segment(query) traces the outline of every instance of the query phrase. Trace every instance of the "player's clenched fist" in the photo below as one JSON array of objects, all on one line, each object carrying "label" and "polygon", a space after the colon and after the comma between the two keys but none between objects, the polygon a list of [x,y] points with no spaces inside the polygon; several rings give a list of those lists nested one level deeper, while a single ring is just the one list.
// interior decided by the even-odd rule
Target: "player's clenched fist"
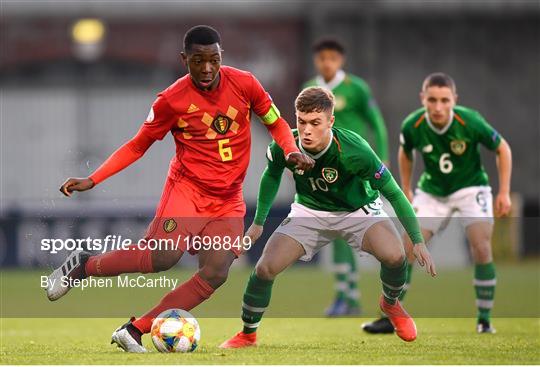
[{"label": "player's clenched fist", "polygon": [[77,191],[86,191],[94,187],[94,182],[89,178],[68,178],[61,186],[59,190],[66,196],[70,197],[72,192]]},{"label": "player's clenched fist", "polygon": [[263,232],[263,226],[253,223],[248,229],[245,235],[251,239],[251,244],[254,244],[262,234]]},{"label": "player's clenched fist", "polygon": [[286,159],[287,164],[293,164],[296,168],[297,170],[304,171],[308,171],[312,169],[315,164],[314,160],[308,156],[299,152],[293,152],[288,155]]}]

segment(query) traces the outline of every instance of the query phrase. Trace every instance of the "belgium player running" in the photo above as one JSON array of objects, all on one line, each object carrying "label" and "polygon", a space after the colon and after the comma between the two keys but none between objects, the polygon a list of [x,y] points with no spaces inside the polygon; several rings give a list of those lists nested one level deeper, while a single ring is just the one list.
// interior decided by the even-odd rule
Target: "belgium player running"
[{"label": "belgium player running", "polygon": [[[185,238],[191,236],[219,238],[225,243],[227,238],[236,242],[243,234],[243,220],[245,209],[242,193],[242,186],[249,162],[251,141],[250,118],[252,112],[258,115],[274,139],[283,148],[287,162],[298,169],[309,170],[313,165],[313,160],[299,152],[288,124],[280,115],[270,96],[251,73],[221,65],[221,40],[217,31],[207,26],[198,26],[189,30],[184,37],[184,51],[181,55],[189,73],[159,94],[146,120],[134,138],[120,148],[88,178],[70,178],[59,189],[68,197],[75,191],[86,191],[135,162],[157,140],[162,140],[169,132],[173,135],[176,147],[160,202],[145,237],[149,239]],[[199,250],[199,268],[193,277],[169,293],[153,308],[140,318],[133,318],[114,332],[111,339],[127,352],[145,352],[141,339],[141,335],[150,331],[153,318],[166,309],[175,308],[190,310],[209,298],[227,279],[229,267],[242,250],[240,245]],[[134,245],[127,249],[117,250],[94,256],[82,251],[73,252],[63,264],[50,275],[47,293],[50,300],[57,300],[69,291],[69,287],[61,281],[62,277],[80,279],[90,276],[103,277],[135,272],[148,273],[167,270],[177,263],[185,251],[198,252],[195,246],[189,247],[190,243],[180,240],[180,248],[161,248],[155,251]]]}]

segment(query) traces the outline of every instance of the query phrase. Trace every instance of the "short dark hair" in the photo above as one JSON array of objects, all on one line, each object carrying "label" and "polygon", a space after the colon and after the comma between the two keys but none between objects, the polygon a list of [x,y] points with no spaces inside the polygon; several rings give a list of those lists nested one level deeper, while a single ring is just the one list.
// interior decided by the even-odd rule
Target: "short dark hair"
[{"label": "short dark hair", "polygon": [[308,87],[301,91],[297,97],[295,101],[295,106],[296,110],[304,113],[319,112],[330,112],[332,115],[335,104],[335,100],[334,96],[332,92],[324,88],[320,87]]},{"label": "short dark hair", "polygon": [[422,91],[426,91],[430,87],[434,86],[441,87],[447,87],[451,89],[453,93],[457,93],[456,85],[453,79],[448,75],[444,73],[440,72],[436,72],[427,76],[424,81],[422,85]]},{"label": "short dark hair", "polygon": [[343,55],[345,54],[345,49],[342,43],[336,39],[330,38],[324,38],[319,40],[313,44],[312,49],[313,53],[317,53],[324,50],[333,50],[338,52]]},{"label": "short dark hair", "polygon": [[198,25],[188,30],[185,35],[183,41],[184,50],[189,51],[194,44],[205,45],[211,45],[215,43],[221,44],[221,38],[219,32],[210,26],[204,25]]}]

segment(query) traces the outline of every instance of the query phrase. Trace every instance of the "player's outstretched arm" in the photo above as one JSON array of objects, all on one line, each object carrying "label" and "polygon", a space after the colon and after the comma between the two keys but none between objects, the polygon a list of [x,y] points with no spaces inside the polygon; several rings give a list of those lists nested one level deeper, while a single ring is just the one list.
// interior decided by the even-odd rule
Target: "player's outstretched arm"
[{"label": "player's outstretched arm", "polygon": [[401,185],[403,192],[409,201],[412,202],[413,197],[413,193],[411,188],[412,174],[414,163],[414,156],[412,152],[407,153],[403,147],[404,146],[400,146],[398,154],[398,161],[400,176]]},{"label": "player's outstretched arm", "polygon": [[432,276],[436,275],[435,265],[428,250],[424,243],[424,240],[421,232],[419,223],[412,207],[408,200],[397,184],[393,177],[390,178],[380,189],[381,193],[386,197],[394,209],[400,221],[414,245],[413,252],[418,261],[421,266],[425,267],[426,271]]},{"label": "player's outstretched arm", "polygon": [[287,163],[295,166],[298,170],[305,171],[311,170],[315,164],[314,160],[306,155],[301,153],[296,145],[292,132],[287,122],[280,116],[276,121],[271,124],[266,126],[273,139],[284,152]]},{"label": "player's outstretched arm", "polygon": [[127,167],[142,157],[156,139],[145,134],[141,128],[135,137],[123,145],[116,151],[92,174],[87,178],[70,178],[65,181],[59,189],[65,195],[70,197],[72,192],[77,191],[86,191],[113,175]]},{"label": "player's outstretched arm", "polygon": [[511,209],[510,188],[512,165],[512,155],[510,147],[506,140],[502,139],[496,151],[497,157],[497,163],[499,183],[499,191],[495,200],[495,214],[498,218],[509,214]]}]

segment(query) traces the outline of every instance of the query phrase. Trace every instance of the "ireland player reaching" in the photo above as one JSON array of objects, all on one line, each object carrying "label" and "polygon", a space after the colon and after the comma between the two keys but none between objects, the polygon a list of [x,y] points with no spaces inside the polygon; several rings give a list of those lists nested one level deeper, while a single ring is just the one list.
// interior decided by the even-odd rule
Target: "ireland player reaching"
[{"label": "ireland player reaching", "polygon": [[[176,153],[171,161],[169,172],[155,217],[146,234],[145,239],[185,239],[196,235],[214,239],[236,241],[243,236],[243,220],[245,209],[242,193],[242,186],[249,162],[251,138],[250,119],[252,111],[259,116],[274,139],[284,149],[287,162],[301,170],[308,170],[315,164],[312,159],[299,152],[289,126],[279,113],[268,94],[254,76],[248,72],[221,65],[221,41],[217,30],[207,26],[198,26],[189,30],[184,37],[184,51],[180,55],[189,72],[158,95],[146,120],[135,137],[116,151],[89,178],[70,178],[59,189],[68,197],[75,191],[86,191],[135,162],[157,140],[162,140],[170,131],[176,144]],[[186,251],[199,254],[199,268],[193,277],[169,293],[153,308],[140,318],[133,318],[113,333],[112,341],[127,352],[145,352],[141,339],[142,334],[150,332],[153,318],[163,311],[172,308],[190,310],[206,300],[226,281],[230,265],[242,251],[241,246],[233,247],[214,243],[210,249],[199,249],[185,241],[179,241],[180,245],[156,249],[136,245],[93,256],[84,251],[77,251],[68,256],[65,262],[50,275],[47,290],[48,298],[54,301],[65,295],[70,289],[61,278],[80,279],[90,276],[103,277],[135,272],[147,273],[164,271],[175,265]]]},{"label": "ireland player reaching", "polygon": [[[338,40],[328,38],[316,42],[313,47],[314,64],[319,75],[306,83],[303,87],[319,86],[332,91],[335,97],[335,127],[342,128],[355,132],[374,144],[374,150],[384,163],[388,165],[388,143],[387,132],[382,115],[376,103],[366,82],[357,76],[347,73],[342,69],[345,62],[345,48]],[[360,314],[360,296],[357,286],[358,276],[356,260],[354,252],[344,239],[338,238],[333,242],[333,256],[336,294],[334,302],[326,311],[327,316],[355,315]],[[374,139],[369,139],[370,134]]]},{"label": "ireland player reaching", "polygon": [[333,114],[334,100],[332,93],[324,88],[310,87],[301,92],[295,102],[298,129],[295,133],[300,150],[311,156],[316,162],[313,170],[309,172],[299,171],[286,162],[283,150],[274,142],[270,144],[267,154],[268,163],[261,179],[256,216],[247,233],[254,241],[262,234],[264,223],[279,187],[282,174],[285,168],[293,171],[297,194],[288,216],[271,236],[249,280],[244,294],[242,310],[243,330],[221,345],[222,348],[238,348],[256,344],[256,332],[264,312],[269,305],[271,292],[275,277],[298,260],[309,261],[317,251],[338,237],[344,238],[355,250],[368,252],[381,262],[382,295],[380,299],[380,307],[389,316],[398,336],[405,341],[414,341],[417,333],[414,321],[401,306],[398,298],[405,284],[407,261],[403,245],[395,228],[382,207],[379,191],[389,200],[414,244],[413,253],[431,275],[435,276],[435,267],[426,248],[412,207],[386,167],[372,150],[364,139],[355,133],[345,129],[333,128],[334,120]]},{"label": "ireland player reaching", "polygon": [[[448,219],[456,211],[464,227],[474,262],[474,285],[476,293],[477,319],[477,332],[482,333],[495,333],[490,321],[490,312],[493,306],[496,277],[491,248],[491,239],[493,227],[493,211],[492,196],[487,175],[481,163],[479,148],[480,144],[491,150],[496,152],[499,181],[499,192],[495,200],[495,215],[500,216],[508,215],[511,207],[510,194],[510,184],[512,160],[509,144],[485,120],[478,112],[465,107],[456,105],[457,97],[455,82],[447,75],[442,73],[434,73],[425,78],[420,96],[423,107],[409,115],[402,124],[401,144],[399,155],[400,174],[403,191],[412,202],[420,221],[423,235],[426,241],[443,229]],[[416,149],[422,154],[425,169],[419,180],[414,197],[411,188],[411,177],[414,157],[412,153]],[[364,326],[364,330],[373,333],[392,332],[392,325],[389,319],[384,317]],[[411,264],[407,283],[410,282]],[[410,242],[406,242],[406,247],[411,247]]]}]

